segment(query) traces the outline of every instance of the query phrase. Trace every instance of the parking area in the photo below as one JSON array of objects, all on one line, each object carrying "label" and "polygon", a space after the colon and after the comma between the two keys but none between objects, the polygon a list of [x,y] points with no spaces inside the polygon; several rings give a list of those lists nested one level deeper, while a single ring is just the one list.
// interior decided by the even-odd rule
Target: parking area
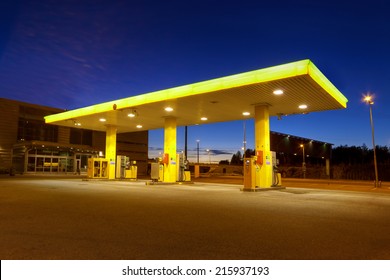
[{"label": "parking area", "polygon": [[285,190],[252,193],[240,192],[240,185],[198,181],[190,185],[146,185],[144,181],[133,182],[121,181],[85,181],[74,178],[50,178],[2,177],[0,181],[0,259],[7,259],[390,259],[390,195],[386,185],[380,190],[367,191],[370,187],[349,185],[357,190],[319,188],[318,182],[290,182]]}]

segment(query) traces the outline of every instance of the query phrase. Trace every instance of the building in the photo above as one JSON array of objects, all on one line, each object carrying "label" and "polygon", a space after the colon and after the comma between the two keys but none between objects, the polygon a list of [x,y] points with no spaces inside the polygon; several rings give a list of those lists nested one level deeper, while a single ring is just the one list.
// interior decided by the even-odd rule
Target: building
[{"label": "building", "polygon": [[[48,124],[44,120],[44,116],[64,112],[64,110],[17,101],[0,98],[0,109],[3,116],[0,120],[0,173],[8,173],[11,169],[17,173],[71,174],[84,174],[87,170],[87,158],[104,156],[106,138],[105,133],[82,128],[75,122],[75,128]],[[123,133],[117,134],[117,154],[129,157],[131,161],[137,161],[138,173],[142,175],[147,173],[148,131],[139,131],[137,132]]]}]

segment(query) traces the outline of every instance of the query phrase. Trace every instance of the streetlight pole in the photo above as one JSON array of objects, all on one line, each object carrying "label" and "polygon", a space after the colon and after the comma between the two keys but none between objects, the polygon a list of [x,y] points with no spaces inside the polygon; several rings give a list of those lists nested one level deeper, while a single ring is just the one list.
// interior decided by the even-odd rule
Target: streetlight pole
[{"label": "streetlight pole", "polygon": [[197,144],[197,162],[199,165],[199,144],[200,140],[196,140]]},{"label": "streetlight pole", "polygon": [[301,144],[300,147],[302,147],[302,164],[303,178],[306,178],[306,170],[305,155],[305,149],[304,144]]},{"label": "streetlight pole", "polygon": [[246,148],[246,122],[244,119],[243,124],[243,131],[244,129],[243,133],[244,131],[243,138],[243,158],[245,158]]},{"label": "streetlight pole", "polygon": [[377,164],[376,150],[375,139],[374,134],[375,136],[374,127],[373,117],[372,110],[372,105],[374,104],[373,99],[374,98],[370,95],[366,95],[368,96],[365,96],[364,100],[369,106],[370,120],[372,136],[373,149],[374,157],[374,166],[375,176],[375,180],[374,184],[375,188],[379,187],[378,173]]}]

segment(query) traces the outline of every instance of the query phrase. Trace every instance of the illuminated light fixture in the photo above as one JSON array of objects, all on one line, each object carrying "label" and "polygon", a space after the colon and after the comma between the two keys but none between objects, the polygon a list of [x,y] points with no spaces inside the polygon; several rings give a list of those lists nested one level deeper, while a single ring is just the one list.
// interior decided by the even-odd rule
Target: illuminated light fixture
[{"label": "illuminated light fixture", "polygon": [[202,122],[203,121],[207,121],[209,119],[206,117],[201,117]]},{"label": "illuminated light fixture", "polygon": [[132,110],[128,115],[128,117],[133,118],[137,116],[138,115],[136,110]]},{"label": "illuminated light fixture", "polygon": [[374,104],[373,97],[372,95],[368,94],[366,95],[364,95],[363,102],[367,103],[368,105],[372,105]]},{"label": "illuminated light fixture", "polygon": [[308,106],[306,104],[302,104],[298,106],[300,110],[301,109],[307,109]]},{"label": "illuminated light fixture", "polygon": [[81,123],[76,121],[74,121],[74,125],[77,126],[81,126]]},{"label": "illuminated light fixture", "polygon": [[163,109],[168,112],[172,112],[173,110],[173,108],[171,107],[167,107]]},{"label": "illuminated light fixture", "polygon": [[243,112],[242,115],[245,116],[249,116],[250,114],[250,112]]},{"label": "illuminated light fixture", "polygon": [[106,119],[104,118],[100,118],[99,121],[102,122],[106,122]]},{"label": "illuminated light fixture", "polygon": [[279,89],[276,90],[275,91],[274,89],[273,94],[277,95],[281,95],[285,92],[283,90]]},{"label": "illuminated light fixture", "polygon": [[144,126],[140,125],[135,126],[138,128],[142,128]]}]

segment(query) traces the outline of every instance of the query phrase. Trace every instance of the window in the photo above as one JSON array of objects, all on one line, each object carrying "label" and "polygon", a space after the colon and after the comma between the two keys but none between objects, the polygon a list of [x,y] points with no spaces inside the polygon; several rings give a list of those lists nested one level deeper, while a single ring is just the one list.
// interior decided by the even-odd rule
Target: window
[{"label": "window", "polygon": [[18,140],[23,140],[27,141],[36,140],[41,141],[58,142],[58,128],[57,126],[45,124],[44,121],[36,120],[30,120],[23,118],[19,118],[18,129]]}]

